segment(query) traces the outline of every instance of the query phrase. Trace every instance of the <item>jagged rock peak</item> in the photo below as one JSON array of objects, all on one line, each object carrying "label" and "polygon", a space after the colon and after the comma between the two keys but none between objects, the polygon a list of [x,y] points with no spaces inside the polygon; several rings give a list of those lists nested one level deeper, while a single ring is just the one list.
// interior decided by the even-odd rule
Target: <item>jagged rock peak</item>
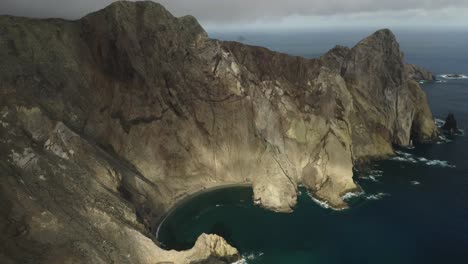
[{"label": "jagged rock peak", "polygon": [[185,16],[178,18],[174,16],[161,4],[151,1],[116,1],[103,9],[85,16],[82,20],[88,20],[94,17],[99,17],[103,16],[106,20],[118,23],[131,23],[138,22],[141,27],[141,23],[147,26],[151,25],[154,27],[171,24],[179,24],[185,28],[178,28],[184,30],[197,34],[202,34],[207,36],[207,34],[197,20],[197,19],[190,15]]},{"label": "jagged rock peak", "polygon": [[[377,59],[386,62],[395,63],[395,65],[388,65],[391,66],[403,66],[403,54],[400,49],[400,46],[395,36],[391,30],[387,29],[383,29],[378,31],[359,42],[356,46],[352,48],[352,52],[357,53],[361,53],[362,51],[361,57],[366,57],[372,59]],[[378,55],[378,58],[372,58],[372,55]]]},{"label": "jagged rock peak", "polygon": [[171,19],[175,18],[165,7],[158,3],[150,1],[116,1],[102,9],[87,15],[83,18],[102,15],[106,15],[110,17],[114,17],[117,18],[126,14],[130,12],[138,10],[140,12],[150,12],[154,15],[154,19],[157,21],[159,19]]},{"label": "jagged rock peak", "polygon": [[361,41],[360,43],[367,43],[371,41],[379,41],[385,43],[390,43],[397,42],[396,38],[393,32],[389,29],[382,29],[375,32],[371,35]]}]

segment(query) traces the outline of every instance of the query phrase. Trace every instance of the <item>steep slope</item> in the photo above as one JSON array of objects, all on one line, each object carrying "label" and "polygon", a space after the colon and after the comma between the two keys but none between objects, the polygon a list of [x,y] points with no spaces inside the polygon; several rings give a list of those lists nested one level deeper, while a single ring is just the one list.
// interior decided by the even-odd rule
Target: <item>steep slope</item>
[{"label": "steep slope", "polygon": [[420,108],[427,105],[424,94],[420,88],[414,89],[414,84],[408,80],[403,62],[403,56],[394,35],[388,30],[381,30],[357,44],[348,54],[343,64],[341,72],[353,97],[355,111],[352,118],[353,131],[352,135],[354,148],[353,153],[358,158],[369,157],[392,153],[392,144],[406,146],[410,144],[412,137],[416,141],[423,142],[433,138],[436,132],[434,125],[427,127],[418,124],[423,123],[434,123],[431,113],[423,112]]},{"label": "steep slope", "polygon": [[409,79],[417,81],[434,81],[437,79],[436,78],[433,73],[419,66],[412,64],[406,64],[405,66],[405,70],[407,74]]},{"label": "steep slope", "polygon": [[[2,227],[10,234],[2,239],[1,257],[16,262],[62,263],[68,261],[149,263],[153,261],[172,261],[176,263],[197,263],[201,261],[229,261],[237,258],[237,251],[215,236],[202,236],[193,250],[179,253],[160,250],[150,239],[156,224],[168,209],[188,194],[210,187],[228,184],[252,184],[255,198],[263,207],[282,212],[290,212],[296,204],[297,186],[303,183],[318,198],[337,208],[347,207],[340,196],[358,188],[353,181],[353,163],[393,154],[392,144],[405,146],[414,141],[429,142],[437,133],[425,96],[418,84],[409,80],[404,68],[402,55],[393,34],[387,30],[378,31],[352,49],[337,47],[319,59],[309,60],[238,43],[211,40],[193,17],[175,18],[160,5],[150,2],[116,2],[107,8],[76,21],[28,19],[0,16],[0,132]],[[33,248],[26,254],[20,254],[24,248]]]}]

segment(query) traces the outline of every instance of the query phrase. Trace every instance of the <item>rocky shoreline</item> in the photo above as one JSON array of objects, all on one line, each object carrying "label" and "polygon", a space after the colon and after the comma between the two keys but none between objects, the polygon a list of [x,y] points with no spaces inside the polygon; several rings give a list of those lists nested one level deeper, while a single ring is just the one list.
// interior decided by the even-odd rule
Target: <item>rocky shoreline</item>
[{"label": "rocky shoreline", "polygon": [[337,46],[319,59],[305,59],[235,42],[212,40],[192,16],[176,18],[160,5],[152,2],[130,2],[122,1],[76,21],[53,19],[42,20],[0,16],[0,193],[1,209],[0,226],[6,232],[1,241],[0,259],[5,263],[57,263],[72,262],[105,263],[150,263],[159,262],[188,263],[223,263],[239,258],[238,252],[218,236],[202,235],[193,250],[185,252],[164,251],[152,240],[156,222],[184,197],[201,189],[229,184],[252,184],[255,200],[264,207],[277,212],[290,212],[296,204],[299,184],[305,185],[315,196],[337,208],[347,207],[342,195],[357,188],[353,180],[353,167],[359,162],[393,155],[393,145],[407,146],[412,142],[432,142],[438,135],[424,92],[408,75],[398,43],[390,30],[379,30],[352,48]]},{"label": "rocky shoreline", "polygon": [[158,235],[160,227],[163,225],[168,216],[175,211],[179,207],[184,204],[188,202],[195,197],[201,195],[205,193],[223,189],[238,187],[252,187],[252,185],[248,183],[242,184],[238,183],[240,184],[228,184],[218,185],[211,187],[204,187],[201,189],[197,191],[191,193],[187,193],[183,198],[178,199],[177,203],[171,206],[171,208],[162,215],[155,222],[155,227],[151,230],[156,230],[155,235],[155,240],[158,244],[159,243],[158,239]]}]

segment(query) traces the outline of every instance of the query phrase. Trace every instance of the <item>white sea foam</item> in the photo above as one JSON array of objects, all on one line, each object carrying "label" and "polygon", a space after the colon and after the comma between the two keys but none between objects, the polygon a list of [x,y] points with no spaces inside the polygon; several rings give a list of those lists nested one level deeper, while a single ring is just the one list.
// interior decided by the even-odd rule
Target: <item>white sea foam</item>
[{"label": "white sea foam", "polygon": [[451,140],[446,137],[442,135],[439,136],[439,142],[438,140],[437,144],[442,144],[452,142],[452,140]]},{"label": "white sea foam", "polygon": [[386,193],[381,193],[383,192],[375,194],[374,194],[366,196],[365,198],[368,200],[379,200],[385,197],[390,196],[390,194]]},{"label": "white sea foam", "polygon": [[368,175],[369,176],[365,176],[361,177],[361,179],[373,181],[371,182],[379,182],[379,180],[377,180],[374,176]]},{"label": "white sea foam", "polygon": [[412,157],[413,155],[412,154],[401,151],[395,151],[395,153],[401,156],[408,157]]},{"label": "white sea foam", "polygon": [[413,143],[411,141],[410,145],[407,146],[403,146],[403,148],[410,150],[415,149],[415,146],[411,144]]},{"label": "white sea foam", "polygon": [[323,208],[328,209],[332,208],[329,206],[328,202],[320,200],[314,197],[313,195],[309,194],[309,195],[314,202]]},{"label": "white sea foam", "polygon": [[259,253],[252,252],[254,253],[249,253],[242,255],[242,257],[241,259],[237,261],[232,263],[233,264],[246,264],[250,263],[247,261],[251,261],[257,259],[257,258],[262,256],[265,254],[262,252],[257,252]]},{"label": "white sea foam", "polygon": [[342,198],[343,200],[347,200],[357,197],[361,196],[365,194],[364,191],[360,191],[362,192],[349,192],[343,195]]},{"label": "white sea foam", "polygon": [[375,182],[379,182],[374,176],[370,175],[368,177],[371,181]]},{"label": "white sea foam", "polygon": [[427,165],[432,166],[446,167],[451,168],[455,168],[456,166],[454,165],[450,165],[447,161],[437,160],[430,160],[426,162]]},{"label": "white sea foam", "polygon": [[421,163],[425,164],[429,166],[434,166],[441,167],[454,168],[457,166],[449,164],[448,161],[436,160],[430,160],[426,158],[422,157],[419,157],[409,153],[407,153],[400,151],[396,151],[396,154],[400,156],[398,156],[392,157],[390,160],[402,162],[417,164],[415,163]]},{"label": "white sea foam", "polygon": [[411,184],[414,185],[420,185],[421,183],[417,181],[412,181]]},{"label": "white sea foam", "polygon": [[245,258],[241,258],[241,259],[235,262],[231,263],[232,264],[248,264],[247,260]]},{"label": "white sea foam", "polygon": [[257,252],[259,253],[252,253],[248,254],[245,258],[249,260],[253,260],[263,255],[265,253],[261,252]]},{"label": "white sea foam", "polygon": [[417,159],[416,161],[415,159],[410,157],[411,158],[397,156],[396,157],[392,157],[391,160],[396,161],[402,162],[413,163],[417,163]]},{"label": "white sea foam", "polygon": [[375,182],[379,182],[378,178],[382,177],[384,172],[380,170],[370,170],[372,171],[368,172],[366,176],[362,176],[361,179],[368,180]]},{"label": "white sea foam", "polygon": [[308,192],[309,197],[317,204],[321,207],[325,209],[330,209],[336,211],[343,211],[347,209],[348,208],[337,208],[330,206],[328,202],[327,201],[323,201],[314,197],[311,193]]},{"label": "white sea foam", "polygon": [[445,123],[445,121],[441,119],[435,118],[435,123],[437,127],[441,128]]}]

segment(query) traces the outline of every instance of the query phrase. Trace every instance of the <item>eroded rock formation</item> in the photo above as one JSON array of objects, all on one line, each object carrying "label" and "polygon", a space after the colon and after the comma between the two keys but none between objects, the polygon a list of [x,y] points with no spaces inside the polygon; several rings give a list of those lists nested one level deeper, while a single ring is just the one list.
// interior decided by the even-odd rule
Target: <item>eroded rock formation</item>
[{"label": "eroded rock formation", "polygon": [[460,132],[459,128],[458,130],[457,119],[456,121],[455,116],[453,113],[449,113],[447,117],[446,118],[445,122],[442,127],[441,127],[443,131],[451,135],[459,134]]},{"label": "eroded rock formation", "polygon": [[262,206],[279,212],[290,212],[296,204],[298,184],[304,184],[318,198],[337,208],[347,207],[341,195],[359,188],[353,181],[353,165],[356,161],[385,157],[393,154],[392,144],[406,146],[411,141],[430,142],[437,133],[424,93],[416,82],[409,80],[398,43],[390,30],[378,31],[352,48],[336,47],[319,59],[304,59],[234,42],[211,40],[193,17],[175,18],[160,5],[150,2],[117,2],[107,8],[76,21],[28,19],[4,16],[0,18],[0,104],[1,228],[7,232],[2,238],[0,258],[14,262],[63,263],[67,261],[135,263],[173,262],[190,263],[230,261],[238,257],[238,252],[217,236],[202,236],[192,250],[185,252],[160,250],[151,239],[155,224],[166,211],[184,196],[207,187],[240,183],[252,183],[255,198]]},{"label": "eroded rock formation", "polygon": [[405,67],[408,76],[411,80],[420,81],[434,81],[437,79],[436,78],[433,73],[417,65],[411,64],[406,64]]}]

